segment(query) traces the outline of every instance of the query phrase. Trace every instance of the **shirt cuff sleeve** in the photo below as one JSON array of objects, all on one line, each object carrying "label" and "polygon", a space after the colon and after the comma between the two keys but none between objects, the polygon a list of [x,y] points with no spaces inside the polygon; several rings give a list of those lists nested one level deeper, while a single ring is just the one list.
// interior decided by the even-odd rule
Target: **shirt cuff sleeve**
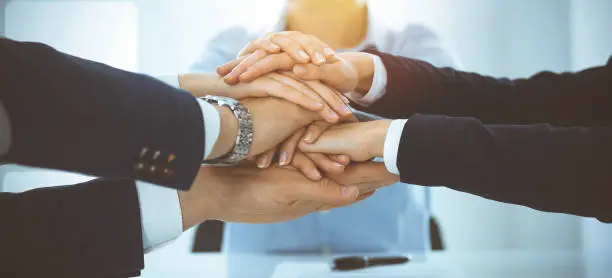
[{"label": "shirt cuff sleeve", "polygon": [[[220,116],[218,112],[214,107],[214,106],[200,99],[197,99],[199,105],[201,109],[204,122],[205,140],[204,159],[208,158],[213,148],[217,141],[220,134]],[[169,85],[179,88],[180,87],[178,75],[163,75],[156,78],[164,82]]]},{"label": "shirt cuff sleeve", "polygon": [[387,133],[384,144],[383,151],[383,156],[385,165],[388,171],[393,174],[399,175],[399,170],[397,164],[397,156],[403,130],[407,120],[393,120],[388,128]]},{"label": "shirt cuff sleeve", "polygon": [[182,232],[182,216],[180,204],[177,191],[173,189],[152,184],[141,181],[136,181],[136,185],[139,199],[141,214],[142,226],[142,235],[144,251],[147,252],[159,246],[180,236]]},{"label": "shirt cuff sleeve", "polygon": [[212,104],[206,102],[200,99],[197,99],[199,105],[201,109],[204,121],[205,127],[204,126],[205,134],[205,148],[204,159],[208,158],[214,147],[219,137],[220,133],[220,117],[219,113]]},{"label": "shirt cuff sleeve", "polygon": [[346,96],[351,99],[351,100],[360,105],[366,107],[371,105],[380,99],[385,95],[386,91],[385,89],[387,84],[387,72],[382,61],[380,57],[372,54],[367,53],[372,57],[374,65],[374,72],[372,84],[370,90],[367,94],[362,97],[355,93],[351,93]]}]

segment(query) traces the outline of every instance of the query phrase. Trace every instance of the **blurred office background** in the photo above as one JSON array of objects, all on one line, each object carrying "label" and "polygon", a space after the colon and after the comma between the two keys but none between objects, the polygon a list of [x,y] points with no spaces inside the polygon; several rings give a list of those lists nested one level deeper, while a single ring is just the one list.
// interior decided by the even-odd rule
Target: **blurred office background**
[{"label": "blurred office background", "polygon": [[[106,63],[123,69],[155,75],[187,71],[215,34],[231,26],[242,25],[252,30],[261,29],[274,23],[284,0],[107,0],[74,1],[58,0],[0,0],[0,33],[13,39],[45,42],[65,52]],[[423,23],[437,31],[446,46],[461,62],[463,69],[498,76],[522,77],[544,69],[558,71],[575,70],[604,63],[612,51],[612,0],[372,0],[370,6],[374,13],[385,14],[382,18],[390,28],[399,29],[411,22]],[[446,246],[450,250],[529,249],[580,249],[596,254],[606,249],[612,250],[612,227],[593,220],[564,215],[543,213],[523,207],[503,204],[438,187],[433,193],[433,212],[440,220]],[[13,166],[4,166],[0,171],[0,185],[6,191],[21,191],[30,189],[24,186],[46,186],[79,182],[89,178],[79,175]],[[178,252],[189,252],[194,232],[188,232],[167,248],[176,248]]]}]

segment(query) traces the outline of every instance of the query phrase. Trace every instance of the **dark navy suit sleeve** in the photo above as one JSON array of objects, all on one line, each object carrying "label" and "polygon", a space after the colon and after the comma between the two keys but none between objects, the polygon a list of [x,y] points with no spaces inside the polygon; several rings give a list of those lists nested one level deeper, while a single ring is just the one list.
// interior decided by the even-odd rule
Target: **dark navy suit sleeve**
[{"label": "dark navy suit sleeve", "polygon": [[138,276],[140,271],[144,267],[140,212],[136,187],[134,181],[126,179],[118,180],[104,180],[100,179],[77,185],[38,189],[22,193],[0,193],[0,259],[2,263],[0,270],[0,277],[125,277]]},{"label": "dark navy suit sleeve", "polygon": [[381,57],[388,74],[386,93],[378,102],[363,110],[392,118],[409,118],[403,132],[397,159],[402,182],[424,185],[445,186],[500,201],[524,205],[541,210],[595,217],[606,222],[612,222],[612,206],[609,200],[612,190],[612,109],[612,60],[606,65],[574,73],[541,72],[529,78],[512,80],[492,77],[446,68],[437,68],[425,62],[373,51],[368,51]]},{"label": "dark navy suit sleeve", "polygon": [[557,127],[547,124],[519,125],[484,125],[479,119],[417,114],[410,118],[404,128],[398,154],[398,165],[402,182],[422,185],[443,186],[500,201],[528,206],[539,210],[566,213],[597,218],[606,222],[612,222],[612,204],[609,200],[612,193],[612,129],[608,127]]},{"label": "dark navy suit sleeve", "polygon": [[151,77],[120,70],[98,63],[64,54],[42,44],[17,42],[0,38],[0,97],[8,113],[12,134],[12,144],[5,159],[13,163],[78,172],[108,178],[132,178],[180,189],[189,189],[200,165],[204,151],[204,130],[202,114],[195,98],[186,92],[167,85]]},{"label": "dark navy suit sleeve", "polygon": [[612,125],[609,106],[612,101],[612,62],[605,66],[596,67],[575,73],[564,73],[542,72],[525,79],[517,79],[495,78],[474,73],[460,71],[449,68],[438,68],[422,61],[369,50],[370,53],[380,56],[387,71],[387,79],[386,94],[372,106],[359,109],[390,118],[407,118],[416,113],[478,118],[483,122],[489,124],[507,123],[512,124],[539,123],[547,123],[560,126],[583,126]]}]

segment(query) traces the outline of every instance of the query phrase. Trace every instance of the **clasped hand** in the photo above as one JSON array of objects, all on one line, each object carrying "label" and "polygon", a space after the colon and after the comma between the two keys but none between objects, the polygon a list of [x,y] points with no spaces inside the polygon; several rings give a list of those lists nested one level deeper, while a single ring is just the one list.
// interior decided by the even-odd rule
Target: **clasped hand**
[{"label": "clasped hand", "polygon": [[[382,155],[384,139],[389,121],[357,123],[348,105],[349,101],[342,93],[349,92],[367,92],[370,81],[363,82],[360,74],[369,62],[361,53],[337,54],[316,38],[296,32],[281,32],[253,42],[242,51],[237,59],[219,67],[217,72],[224,80],[212,88],[197,83],[183,82],[182,86],[197,95],[211,93],[239,99],[252,113],[254,136],[249,156],[260,169],[247,165],[232,167],[203,167],[197,177],[206,177],[205,186],[199,186],[184,194],[180,194],[181,204],[202,204],[199,210],[208,212],[204,219],[259,223],[288,220],[319,210],[324,210],[355,203],[372,195],[376,189],[396,182],[398,177],[388,172],[382,163],[365,162]],[[202,219],[200,215],[183,214],[185,229]],[[202,202],[200,193],[215,197]],[[218,183],[224,186],[211,185],[210,177]],[[198,80],[186,78],[182,80]]]},{"label": "clasped hand", "polygon": [[[382,155],[383,144],[389,121],[379,121],[372,123],[354,123],[358,120],[350,114],[349,101],[342,93],[355,97],[362,97],[371,84],[371,78],[363,78],[373,76],[372,62],[367,53],[349,53],[337,54],[328,46],[313,36],[293,31],[286,31],[277,33],[271,33],[250,43],[238,54],[238,58],[219,67],[217,71],[226,83],[236,85],[257,81],[268,76],[284,75],[288,82],[300,84],[292,86],[301,90],[287,90],[274,95],[321,114],[321,119],[317,120],[306,129],[300,129],[278,147],[279,163],[282,167],[291,163],[309,177],[316,180],[321,176],[314,166],[322,169],[326,172],[340,173],[351,160],[362,162]],[[274,147],[258,158],[257,165],[262,168],[268,167],[277,151]],[[349,122],[355,124],[343,124],[336,126],[319,141],[319,136],[333,124]],[[317,106],[310,104],[305,98],[316,101]],[[330,114],[340,116],[339,120],[335,117],[329,117]]]}]

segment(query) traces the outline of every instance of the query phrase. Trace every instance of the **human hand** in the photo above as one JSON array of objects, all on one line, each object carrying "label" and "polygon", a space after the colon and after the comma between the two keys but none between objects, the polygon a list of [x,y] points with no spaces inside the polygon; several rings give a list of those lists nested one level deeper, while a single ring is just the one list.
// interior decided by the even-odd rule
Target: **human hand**
[{"label": "human hand", "polygon": [[[239,100],[247,98],[262,97],[274,97],[284,99],[299,105],[307,110],[318,112],[323,119],[331,123],[337,122],[340,117],[345,117],[351,113],[350,109],[347,107],[348,99],[335,90],[317,80],[307,81],[300,81],[293,74],[286,72],[273,72],[246,83],[242,83],[232,86],[226,84],[216,76],[208,74],[184,74],[179,77],[180,87],[188,91],[196,96],[215,95],[229,97]],[[327,104],[331,102],[332,108]]]},{"label": "human hand", "polygon": [[274,98],[258,98],[253,99],[246,99],[240,102],[250,111],[252,116],[253,132],[253,138],[250,151],[248,155],[250,157],[263,153],[275,147],[288,138],[296,132],[312,122],[320,119],[319,115],[304,109],[290,102]]},{"label": "human hand", "polygon": [[[291,166],[300,170],[308,177],[314,180],[320,179],[321,175],[318,168],[326,172],[339,173],[343,171],[345,166],[350,163],[350,159],[345,155],[329,155],[318,153],[303,153],[296,149],[300,141],[311,143],[319,137],[321,133],[331,125],[327,122],[319,120],[313,123],[307,128],[300,129],[279,145],[258,156],[256,160],[258,168],[268,168],[272,163],[275,157],[278,153],[278,158],[279,166]],[[357,122],[357,118],[352,114],[340,120],[343,122]]]},{"label": "human hand", "polygon": [[369,192],[373,192],[378,189],[399,182],[399,176],[393,174],[388,171],[384,163],[376,162],[364,162],[360,163],[355,163],[348,165],[344,171],[340,173],[325,173],[326,177],[340,184],[349,184],[357,186],[363,194]]},{"label": "human hand", "polygon": [[229,84],[236,84],[240,82],[249,82],[268,73],[278,71],[292,71],[298,78],[306,80],[319,80],[327,84],[344,93],[353,91],[364,92],[368,92],[372,82],[374,70],[373,60],[370,54],[358,52],[350,52],[337,54],[326,63],[319,66],[312,64],[302,64],[295,60],[288,53],[282,52],[281,53],[265,54],[260,57],[250,58],[259,54],[255,53],[229,62],[217,68],[217,73],[222,76],[224,81]]},{"label": "human hand", "polygon": [[369,122],[341,124],[332,126],[321,133],[318,131],[313,132],[313,139],[312,143],[301,141],[298,147],[301,151],[309,153],[341,154],[346,155],[353,161],[367,161],[377,157],[383,157],[384,145],[388,128],[392,120],[378,120]]},{"label": "human hand", "polygon": [[243,49],[239,52],[238,57],[242,57],[259,51],[260,52],[274,53],[285,52],[291,56],[296,62],[305,63],[311,62],[316,65],[320,65],[325,63],[327,59],[333,58],[335,53],[333,49],[316,37],[312,35],[308,35],[297,31],[283,31],[281,32],[272,32],[267,34],[263,37],[252,41]]},{"label": "human hand", "polygon": [[[326,210],[355,203],[370,196],[373,192],[374,185],[357,177],[347,176],[337,178],[346,184],[342,185],[325,178],[319,181],[311,181],[295,170],[276,168],[261,170],[249,165],[241,165],[233,167],[202,167],[199,172],[190,191],[178,191],[182,214],[184,230],[206,220],[215,219],[232,222],[267,223],[291,220],[315,211]],[[369,192],[360,193],[359,187],[365,188]]]}]

